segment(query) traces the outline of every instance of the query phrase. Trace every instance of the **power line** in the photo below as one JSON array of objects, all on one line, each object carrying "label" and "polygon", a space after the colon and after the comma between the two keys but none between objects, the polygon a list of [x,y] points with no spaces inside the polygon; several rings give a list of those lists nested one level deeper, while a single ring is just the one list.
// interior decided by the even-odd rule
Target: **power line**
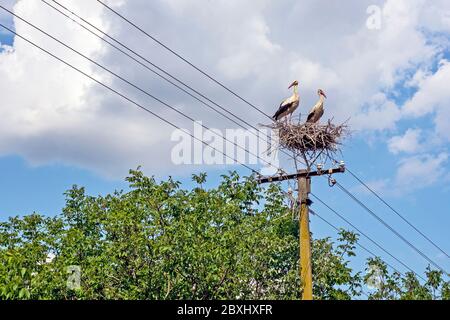
[{"label": "power line", "polygon": [[[178,129],[183,130],[169,121],[155,113],[121,93],[114,89],[91,76],[69,63],[60,58],[48,51],[14,31],[10,29],[2,24],[0,26],[37,48],[59,61],[85,76],[98,84],[112,92],[141,109],[151,114],[166,123],[173,127]],[[239,163],[254,173],[259,173],[244,164]],[[185,133],[189,134],[193,138],[198,140],[203,143],[205,143],[188,132]],[[238,162],[236,159],[230,158],[235,161]],[[370,251],[363,247],[366,251],[370,252]],[[219,152],[221,151],[214,148],[214,149]],[[222,153],[223,155],[228,157],[227,155]]]},{"label": "power line", "polygon": [[[330,222],[321,216],[316,212],[314,210],[310,209],[310,211],[313,215],[317,217],[328,225],[334,229],[338,232],[342,231],[341,230]],[[356,245],[357,245],[371,255],[376,258],[378,256],[364,246],[359,243],[359,241],[356,241]],[[391,268],[395,271],[401,275],[402,275],[402,273],[390,265],[386,262],[385,262],[387,266]],[[364,291],[363,291],[361,287],[361,294],[362,294],[368,298],[369,298],[368,294]]]},{"label": "power line", "polygon": [[[100,0],[96,0],[101,4],[110,11],[125,21],[139,31],[173,54],[192,67],[220,86],[261,113],[271,119],[271,117],[266,114],[259,108],[255,106],[239,95],[214,78],[203,70],[198,67],[162,42],[155,37],[151,35],[129,19]],[[435,266],[442,271],[445,272],[443,268],[439,267],[436,263],[429,258],[403,237],[390,227],[391,226],[385,225],[392,231],[396,234],[411,247],[416,251],[429,262]],[[360,204],[367,208],[366,206],[361,203]],[[418,231],[416,227],[413,228]]]},{"label": "power line", "polygon": [[[310,208],[311,213],[315,216],[316,216],[321,220],[327,224],[338,232],[339,232],[344,229],[340,229],[327,220],[321,216],[315,211],[311,209]],[[379,256],[374,253],[374,252],[370,250],[366,247],[360,244],[358,240],[356,243],[356,244],[372,256],[376,258],[377,257]],[[386,265],[401,275],[403,274],[397,269],[391,265],[386,262]]]},{"label": "power line", "polygon": [[[313,210],[311,209],[308,210],[313,214],[313,215],[318,217],[321,220],[337,231],[339,233],[341,230],[335,226],[330,222],[326,220],[326,219],[322,217]],[[355,244],[370,254],[375,257],[378,257],[365,247],[358,242],[357,240]],[[368,297],[367,293],[364,292],[361,287],[361,294],[366,295],[364,296]]]},{"label": "power line", "polygon": [[[37,45],[25,38],[8,28],[1,24],[0,25],[12,33],[26,41],[44,52],[75,70],[79,72],[92,80],[97,83],[115,93],[121,97],[134,104],[140,108],[146,111],[155,116],[161,120],[174,127],[181,130],[180,128],[165,119],[161,117],[139,104],[130,99],[124,95],[85,73],[79,69],[52,54],[48,51]],[[254,172],[257,172],[246,165],[241,163],[245,167]],[[156,100],[164,104],[163,102],[152,96]],[[132,84],[122,78],[120,78],[131,85]],[[237,162],[239,162],[235,159],[229,158]],[[191,137],[196,138],[190,134],[188,133]],[[198,139],[196,139],[203,143],[205,143]],[[213,149],[220,152],[220,151],[214,148]],[[221,153],[226,156],[228,155]],[[56,40],[53,36],[52,38]],[[58,42],[65,45],[59,41]],[[138,87],[134,86],[138,89]],[[94,61],[90,60],[92,62]]]},{"label": "power line", "polygon": [[371,215],[397,236],[399,238],[426,260],[440,270],[445,274],[447,274],[446,271],[431,259],[424,253],[405,238],[398,232],[374,212],[358,199],[349,191],[343,186],[338,182],[336,180],[336,185],[343,191],[352,199],[357,203]]},{"label": "power line", "polygon": [[[97,66],[118,78],[124,82],[138,90],[148,96],[179,114],[193,122],[196,122],[193,118],[180,111],[169,104],[160,99],[155,96],[119,75],[107,68],[90,58],[58,39],[49,34],[40,28],[0,5],[0,9],[1,8],[8,12],[27,24],[44,34],[65,47],[81,56]],[[222,139],[233,144],[249,154],[254,156],[263,161],[270,166],[272,166],[272,164],[266,160],[251,152],[247,149],[239,145],[235,142],[230,140],[223,136]],[[212,132],[210,128],[202,124],[201,125],[202,127]]]},{"label": "power line", "polygon": [[[38,30],[42,32],[56,41],[90,61],[103,69],[117,77],[123,81],[144,93],[159,102],[168,107],[192,121],[194,121],[194,119],[174,108],[158,98],[150,94],[146,91],[137,86],[120,76],[101,65],[67,45],[61,41],[50,35],[41,29],[30,23],[24,19],[13,13],[5,8],[1,7],[15,16]],[[412,244],[402,237],[386,224],[384,224],[388,227],[395,233],[398,235],[411,246],[415,248]],[[434,262],[421,252],[416,249],[418,252],[430,262],[437,266]],[[250,154],[253,154],[245,148],[244,150]],[[234,145],[240,147],[234,141],[233,143]],[[201,125],[208,130],[210,130],[208,127]],[[255,155],[258,159],[262,160],[260,157]],[[270,163],[266,161],[267,164],[271,165]],[[230,142],[229,140],[225,139],[225,140]],[[342,187],[341,185],[338,186]],[[368,207],[363,206],[366,208]],[[442,268],[439,269],[443,270]]]},{"label": "power line", "polygon": [[[311,194],[311,195],[341,219],[344,221],[359,233],[388,255],[404,267],[415,274],[417,277],[426,282],[426,280],[421,276],[417,273],[410,267],[393,255],[377,242],[353,224],[341,214],[334,209],[318,197],[312,193]],[[393,267],[392,268],[401,274],[403,274]]]},{"label": "power line", "polygon": [[[51,0],[65,10],[96,30],[101,34],[128,51],[132,53],[158,70],[203,98],[214,104],[235,118],[241,121],[254,129],[258,129],[220,105],[219,105],[203,94],[157,65],[145,57],[102,30],[73,11],[65,6],[54,0]],[[104,38],[100,36],[82,24],[49,3],[45,0],[40,0],[44,3],[95,36],[111,46],[153,73],[165,80],[193,98],[211,108],[214,108],[178,85],[158,72],[148,66],[120,48]],[[242,126],[242,125],[229,118],[225,114],[219,113],[237,125]],[[214,109],[214,111],[219,112],[218,110]]]},{"label": "power line", "polygon": [[[256,227],[247,232],[242,234],[241,236],[246,236],[250,234],[252,234],[257,231],[261,231],[267,227],[269,227],[273,226],[272,223],[278,220],[282,219],[291,214],[291,212],[288,212],[288,213],[269,220],[264,221],[264,225]],[[323,221],[339,232],[340,230],[324,218],[319,215],[314,211],[310,209],[311,213],[316,216]],[[374,253],[359,243],[359,241],[356,241],[356,244],[370,254],[375,257],[377,257]],[[391,264],[386,263],[386,265],[390,267],[395,271],[402,275],[402,273],[390,265]],[[368,298],[368,295],[361,288],[361,294],[362,294]]]},{"label": "power line", "polygon": [[416,227],[402,215],[388,203],[376,192],[371,188],[354,173],[350,170],[351,169],[346,168],[349,173],[361,184],[374,195],[383,203],[412,228],[436,248],[448,258],[450,258],[450,256],[439,246],[427,236]]},{"label": "power line", "polygon": [[[149,64],[161,72],[156,71],[151,68],[135,57],[120,48],[88,28],[68,15],[49,3],[45,0],[40,0],[45,4],[61,14],[87,31],[134,61],[140,65],[161,78],[204,105],[240,127],[246,129],[246,127],[236,121],[199,98],[172,81],[166,77],[169,77],[219,108],[236,119],[253,129],[258,131],[258,128],[253,125],[221,105],[217,103],[207,96],[170,73],[165,70],[141,54],[127,46],[112,36],[105,32],[70,9],[56,1],[52,0],[56,4],[94,29],[104,36]],[[249,133],[264,141],[264,142],[269,143],[266,139],[249,130]],[[295,158],[284,150],[279,150],[290,158],[294,159]]]},{"label": "power line", "polygon": [[[139,31],[154,41],[168,51],[189,65],[220,86],[253,108],[266,116],[270,119],[272,118],[265,113],[259,108],[254,105],[233,91],[206,72],[198,67],[162,42],[155,37],[151,35],[129,19],[100,0],[96,0],[98,2],[110,11],[125,21]],[[406,222],[437,248],[442,252],[449,258],[448,254],[439,247],[432,241],[415,227],[395,210],[376,194],[375,195],[389,207]],[[418,251],[425,259],[437,267],[444,272],[444,270],[419,251]]]},{"label": "power line", "polygon": [[263,228],[272,226],[272,223],[281,219],[282,219],[291,214],[289,211],[288,213],[277,217],[269,220],[264,221],[263,225],[261,226],[256,227],[240,235],[242,236],[246,236],[250,234],[253,234],[254,232],[263,230]]},{"label": "power line", "polygon": [[162,42],[155,37],[151,35],[140,27],[124,16],[103,2],[99,0],[97,0],[99,3],[109,10],[132,26],[139,31],[148,37],[168,51],[180,59],[199,72],[227,91],[236,97],[250,106],[254,109],[268,118],[272,120],[273,118],[259,108],[251,103],[241,96],[217,80],[209,74],[195,65],[190,61],[182,56]]},{"label": "power line", "polygon": [[[96,83],[112,92],[146,112],[149,113],[169,125],[184,132],[200,142],[207,145],[205,142],[191,134],[190,132],[183,129],[174,124],[168,120],[128,97],[120,92],[88,74],[80,69],[62,59],[28,39],[0,23],[0,26],[7,30],[13,34],[57,60],[88,78]],[[213,147],[210,147],[214,150],[222,154],[226,157],[245,167],[251,171],[252,173],[259,174],[257,171],[246,165],[229,156],[221,151]]]},{"label": "power line", "polygon": [[[124,82],[145,94],[155,100],[193,122],[195,121],[193,118],[178,110],[172,106],[146,91],[138,86],[134,84],[102,65],[78,51],[73,48],[60,40],[51,35],[40,28],[14,13],[4,7],[0,5],[0,7],[11,14],[19,19],[52,39],[67,48],[99,67],[118,78]],[[234,141],[230,141],[226,138],[222,137],[223,140],[230,142],[241,149],[260,160],[271,166],[273,164],[246,149],[238,145]],[[211,129],[204,125],[200,125],[204,128],[211,131]],[[227,157],[239,163],[236,159],[227,156]],[[251,170],[255,173],[260,174],[254,170]],[[45,3],[47,1],[41,0]],[[212,148],[216,151],[218,149]],[[281,170],[280,167],[276,169]],[[49,6],[53,7],[47,3]],[[221,152],[219,153],[225,154]],[[206,143],[203,144],[207,145]]]}]

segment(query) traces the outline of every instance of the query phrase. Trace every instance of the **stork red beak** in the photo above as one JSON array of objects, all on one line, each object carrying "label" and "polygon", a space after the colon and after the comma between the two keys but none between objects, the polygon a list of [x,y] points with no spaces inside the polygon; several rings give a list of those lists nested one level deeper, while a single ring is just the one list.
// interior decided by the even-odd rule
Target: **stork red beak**
[{"label": "stork red beak", "polygon": [[295,82],[291,83],[291,85],[287,88],[289,89],[295,85],[297,83]]},{"label": "stork red beak", "polygon": [[323,92],[322,91],[322,95],[326,98],[327,98],[326,94]]}]

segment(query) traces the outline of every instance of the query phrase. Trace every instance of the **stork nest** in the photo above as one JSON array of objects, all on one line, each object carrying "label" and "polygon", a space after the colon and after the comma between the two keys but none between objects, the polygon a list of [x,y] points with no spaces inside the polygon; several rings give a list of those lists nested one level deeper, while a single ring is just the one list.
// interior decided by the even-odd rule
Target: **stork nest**
[{"label": "stork nest", "polygon": [[348,126],[346,122],[342,124],[338,125],[333,124],[330,119],[326,124],[314,123],[292,123],[281,121],[264,126],[278,131],[279,143],[278,148],[284,149],[292,152],[296,155],[301,155],[303,159],[309,163],[313,162],[320,156],[325,156],[329,158],[339,152],[342,144],[342,140],[350,134]]}]

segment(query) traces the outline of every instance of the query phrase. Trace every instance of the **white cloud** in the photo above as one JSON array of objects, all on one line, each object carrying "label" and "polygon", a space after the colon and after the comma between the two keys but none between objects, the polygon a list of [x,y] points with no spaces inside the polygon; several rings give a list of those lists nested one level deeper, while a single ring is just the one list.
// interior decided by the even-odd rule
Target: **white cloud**
[{"label": "white cloud", "polygon": [[427,5],[421,13],[421,17],[427,27],[430,31],[441,32],[446,31],[450,31],[450,8],[446,5],[449,3],[445,0],[434,0],[432,3],[428,2]]},{"label": "white cloud", "polygon": [[[449,3],[430,4],[423,1],[389,0],[382,3],[383,20],[381,29],[376,31],[366,29],[366,9],[374,0],[335,3],[315,1],[215,1],[159,0],[151,1],[132,1],[115,1],[112,5],[120,5],[120,11],[173,48],[224,82],[270,114],[289,93],[285,88],[294,78],[299,80],[302,100],[299,111],[307,112],[317,99],[316,92],[320,86],[327,94],[325,118],[335,117],[338,122],[351,117],[351,124],[355,130],[392,130],[404,116],[417,116],[435,111],[442,116],[448,115],[450,108],[436,107],[444,101],[442,97],[448,67],[444,62],[437,73],[430,74],[430,67],[443,50],[443,42],[428,39],[421,29],[428,28],[434,32],[446,32]],[[153,172],[167,172],[175,169],[170,162],[170,127],[151,117],[146,117],[139,111],[18,39],[13,49],[0,54],[0,89],[2,93],[0,128],[0,154],[20,154],[36,165],[57,161],[89,168],[108,175],[123,175],[126,169],[141,164]],[[122,75],[210,126],[220,128],[235,126],[211,113],[148,72],[86,33],[38,1],[22,0],[15,5],[15,12],[117,71]],[[64,0],[65,4],[168,70],[255,125],[266,120],[169,54],[117,18],[106,12],[94,1],[74,1]],[[27,36],[143,103],[181,126],[190,128],[191,124],[76,56],[61,48],[20,21],[15,20],[17,31]],[[395,94],[395,86],[406,81],[420,90],[403,110],[388,98],[387,92]],[[449,125],[446,117],[436,118],[437,130],[443,135]],[[410,79],[406,76],[416,69],[423,70]]]},{"label": "white cloud", "polygon": [[[386,192],[386,188],[390,185],[390,180],[388,179],[377,179],[379,180],[374,180],[365,182],[365,183],[370,189],[379,194],[383,194],[383,196]],[[371,192],[366,188],[362,185],[357,186],[353,188],[354,191],[362,194],[371,195]]]},{"label": "white cloud", "polygon": [[[10,14],[6,11],[2,9],[0,9],[0,22],[8,27],[12,27],[12,19]],[[12,11],[13,6],[16,2],[16,0],[3,0],[1,4],[7,9]],[[0,28],[0,37],[7,34],[9,32],[8,31],[2,28]],[[0,51],[5,48],[0,47]],[[0,45],[1,43],[1,37],[0,39]]]},{"label": "white cloud", "polygon": [[450,62],[447,60],[442,60],[439,65],[438,70],[433,74],[431,74],[426,77],[420,82],[417,93],[408,101],[404,104],[403,111],[405,116],[420,117],[430,114],[435,114],[434,120],[436,125],[436,133],[440,136],[450,141],[450,121],[448,120],[450,117],[450,109],[449,105],[450,97],[450,91],[447,86],[450,82]]},{"label": "white cloud", "polygon": [[446,175],[447,171],[445,166],[449,157],[447,153],[442,153],[435,156],[430,154],[423,155],[406,158],[401,161],[394,180],[394,189],[399,193],[406,193],[427,187],[435,183]]},{"label": "white cloud", "polygon": [[414,153],[419,151],[422,146],[421,145],[420,141],[423,133],[421,129],[408,129],[403,136],[395,136],[391,138],[388,142],[388,146],[390,153],[397,154],[401,152],[410,153]]},{"label": "white cloud", "polygon": [[[407,195],[419,190],[425,189],[431,186],[439,183],[446,188],[450,175],[448,168],[448,161],[449,157],[448,153],[443,152],[439,154],[426,153],[418,155],[414,155],[403,158],[398,162],[398,166],[395,173],[392,178],[383,178],[365,182],[372,190],[384,196],[398,197]],[[355,187],[353,191],[364,194],[371,194],[364,186],[359,185]]]},{"label": "white cloud", "polygon": [[[2,8],[0,11],[0,22],[3,22],[1,23],[12,20],[11,19],[10,15],[5,11]],[[3,6],[9,10],[11,10],[17,1],[15,0],[3,0],[1,4]]]},{"label": "white cloud", "polygon": [[384,94],[379,93],[375,95],[370,99],[368,99],[367,106],[359,112],[353,117],[353,128],[357,130],[377,130],[394,129],[396,122],[400,119],[401,115],[400,110],[396,104],[388,99]]},{"label": "white cloud", "polygon": [[[60,162],[90,168],[109,176],[126,173],[127,168],[134,167],[141,163],[137,159],[145,159],[154,156],[155,143],[160,144],[166,134],[170,132],[167,128],[155,129],[161,127],[160,122],[144,115],[135,108],[129,106],[101,91],[93,82],[31,46],[21,39],[16,39],[14,48],[0,53],[0,86],[2,94],[0,129],[0,154],[20,154],[30,161],[34,166],[51,162]],[[23,0],[16,4],[15,12],[58,37],[89,56],[102,57],[105,52],[100,40],[78,32],[69,21],[55,14],[39,2]],[[15,24],[17,33],[24,35],[85,71],[104,81],[111,83],[111,78],[93,67],[88,62],[66,50],[16,19]],[[81,1],[71,5],[89,19],[100,25],[101,9],[90,1]],[[158,159],[152,163],[162,165],[167,159]],[[170,150],[157,145],[162,150]]]}]

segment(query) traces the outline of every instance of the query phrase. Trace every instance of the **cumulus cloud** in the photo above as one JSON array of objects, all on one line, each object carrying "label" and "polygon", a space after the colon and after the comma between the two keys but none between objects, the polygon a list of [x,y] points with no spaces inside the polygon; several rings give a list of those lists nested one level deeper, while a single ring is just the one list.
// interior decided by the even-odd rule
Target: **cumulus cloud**
[{"label": "cumulus cloud", "polygon": [[442,153],[437,155],[428,154],[406,158],[401,161],[394,180],[394,185],[397,192],[404,193],[411,192],[418,189],[425,188],[433,184],[440,179],[445,177],[447,171],[445,165],[447,162],[449,157],[447,153]]},{"label": "cumulus cloud", "polygon": [[408,101],[404,105],[403,109],[405,116],[409,116],[418,118],[430,114],[435,114],[434,120],[436,125],[436,132],[439,136],[444,138],[448,141],[450,141],[450,115],[449,100],[450,102],[450,90],[448,90],[448,85],[450,82],[450,62],[447,60],[441,60],[439,64],[438,69],[435,73],[424,77],[420,82],[417,93]]},{"label": "cumulus cloud", "polygon": [[[10,17],[6,11],[2,10],[0,12],[0,22],[5,23],[3,22],[8,22],[11,20]],[[11,10],[16,2],[16,0],[3,0],[2,2],[2,6],[6,7],[7,9]]]},{"label": "cumulus cloud", "polygon": [[[8,27],[13,27],[12,19],[8,13],[2,9],[0,9],[0,22]],[[12,10],[13,7],[16,2],[16,0],[5,0],[3,1],[2,2],[2,6],[3,6],[9,10]],[[2,43],[1,38],[3,36],[7,36],[8,32],[2,28],[0,28],[0,44]],[[2,51],[2,49],[0,46],[0,51]]]},{"label": "cumulus cloud", "polygon": [[[366,29],[366,9],[374,0],[335,3],[316,1],[251,1],[224,0],[216,1],[159,0],[109,1],[134,21],[195,63],[226,83],[269,114],[275,110],[281,99],[290,94],[285,88],[294,78],[300,81],[301,104],[299,110],[304,114],[315,103],[317,88],[323,88],[328,95],[325,117],[341,121],[351,118],[351,125],[358,130],[392,130],[403,117],[418,116],[435,111],[442,115],[450,116],[441,105],[444,100],[436,97],[447,76],[447,63],[443,62],[436,73],[429,72],[446,45],[438,38],[431,41],[423,29],[439,33],[448,31],[448,2],[430,4],[420,0],[406,1],[390,0],[378,3],[382,9],[382,23],[380,31]],[[14,46],[0,53],[0,88],[2,95],[0,126],[0,154],[20,154],[35,164],[61,162],[88,168],[107,175],[123,175],[125,169],[141,164],[153,172],[171,172],[175,169],[170,160],[170,136],[173,129],[154,118],[145,116],[140,111],[16,38]],[[197,103],[56,13],[39,1],[22,0],[14,6],[14,11],[146,89],[211,127],[222,128],[236,127],[213,113],[208,113]],[[213,84],[171,55],[106,11],[97,2],[87,0],[77,1],[63,0],[64,4],[107,31],[144,55],[242,117],[255,124],[267,121],[253,110]],[[62,48],[16,19],[14,23],[16,30],[111,85],[182,127],[192,128],[192,124],[77,56]],[[396,86],[408,82],[419,89],[414,98],[401,108],[390,97],[396,94]],[[443,134],[448,125],[443,118],[436,118],[437,131]],[[423,71],[412,78],[407,78],[415,68]],[[438,10],[440,22],[430,19]]]},{"label": "cumulus cloud", "polygon": [[[408,195],[414,192],[431,186],[439,183],[444,187],[448,184],[450,173],[447,166],[449,157],[448,153],[443,152],[438,154],[426,153],[418,155],[414,155],[403,158],[398,162],[398,166],[395,173],[392,178],[385,178],[368,181],[366,183],[372,190],[384,196],[397,197]],[[364,194],[371,194],[368,190],[362,186],[356,186],[353,191]]]},{"label": "cumulus cloud", "polygon": [[[391,189],[389,188],[388,188],[391,182],[390,179],[377,179],[379,180],[374,180],[365,182],[365,183],[370,189],[379,194],[383,195],[387,192],[385,191]],[[362,194],[368,195],[373,194],[366,188],[362,185],[359,185],[353,188],[354,191]]]},{"label": "cumulus cloud", "polygon": [[395,136],[391,138],[388,142],[388,147],[391,153],[397,154],[401,152],[410,153],[414,153],[420,150],[421,146],[420,142],[422,134],[422,129],[408,129],[403,136]]},{"label": "cumulus cloud", "polygon": [[379,93],[368,99],[367,103],[353,118],[353,128],[359,130],[377,130],[394,129],[396,122],[401,118],[401,112],[398,106],[392,101],[387,98],[385,94]]}]

